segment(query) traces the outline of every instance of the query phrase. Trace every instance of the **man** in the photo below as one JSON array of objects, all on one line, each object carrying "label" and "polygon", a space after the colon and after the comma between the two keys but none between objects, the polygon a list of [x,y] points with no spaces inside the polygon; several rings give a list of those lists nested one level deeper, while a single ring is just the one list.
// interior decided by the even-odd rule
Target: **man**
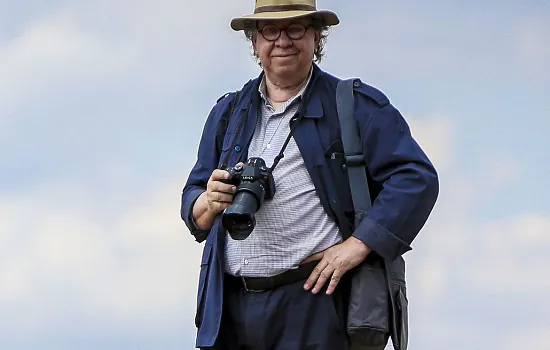
[{"label": "man", "polygon": [[[342,239],[342,228],[350,223],[337,218],[353,218],[353,208],[345,167],[335,99],[335,92],[338,79],[321,70],[317,64],[322,56],[326,28],[340,23],[337,15],[330,11],[317,11],[315,0],[256,0],[254,14],[231,20],[231,27],[237,31],[244,30],[262,69],[261,74],[244,85],[238,94],[231,93],[219,99],[206,120],[196,162],[183,191],[181,217],[199,242],[206,240],[200,270],[196,324],[198,328],[196,346],[205,349],[346,350],[350,347],[345,325],[347,273],[372,253],[392,262],[410,249],[410,245],[429,216],[438,195],[438,177],[433,165],[412,137],[404,119],[381,92],[364,83],[355,85],[356,98],[355,117],[361,132],[373,203],[371,211],[349,239]],[[250,157],[261,157],[270,168],[283,147],[284,155],[273,170],[276,193],[272,199],[266,199],[255,214],[256,222],[253,232],[244,240],[236,240],[228,233],[221,220],[223,211],[233,203],[236,187],[224,181],[230,174],[223,168],[245,163]],[[284,148],[292,128],[294,133]]]}]

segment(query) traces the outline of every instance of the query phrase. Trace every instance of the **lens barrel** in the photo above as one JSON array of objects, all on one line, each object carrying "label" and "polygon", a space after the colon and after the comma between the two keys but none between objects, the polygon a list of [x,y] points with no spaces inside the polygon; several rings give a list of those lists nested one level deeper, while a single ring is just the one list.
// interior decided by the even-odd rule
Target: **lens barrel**
[{"label": "lens barrel", "polygon": [[222,223],[227,230],[230,236],[235,240],[244,240],[251,234],[254,229],[256,223],[255,218],[255,214],[263,202],[264,194],[263,186],[260,181],[255,181],[253,182],[242,182],[240,186],[238,186],[232,205],[227,208],[222,215]]}]

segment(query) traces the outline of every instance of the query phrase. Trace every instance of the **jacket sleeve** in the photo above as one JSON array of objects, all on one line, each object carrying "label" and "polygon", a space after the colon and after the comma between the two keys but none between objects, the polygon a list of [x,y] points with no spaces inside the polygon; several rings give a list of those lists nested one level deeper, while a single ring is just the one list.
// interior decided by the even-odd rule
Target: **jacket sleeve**
[{"label": "jacket sleeve", "polygon": [[220,127],[222,118],[230,102],[231,98],[225,97],[216,104],[211,111],[205,123],[198,148],[197,160],[190,173],[182,192],[180,216],[198,243],[205,240],[210,232],[210,230],[200,230],[196,225],[192,215],[194,205],[196,200],[206,189],[207,183],[212,173],[217,167],[219,162],[220,152],[217,146],[218,138],[223,138],[224,130]]},{"label": "jacket sleeve", "polygon": [[381,186],[381,190],[374,200],[372,208],[356,229],[353,234],[385,259],[392,260],[412,249],[410,245],[426,222],[435,204],[439,191],[439,182],[436,170],[424,152],[412,136],[408,125],[398,110],[388,102],[374,107],[372,103],[358,94],[358,112],[363,114],[359,126],[362,132],[362,141],[366,164],[372,178]]}]

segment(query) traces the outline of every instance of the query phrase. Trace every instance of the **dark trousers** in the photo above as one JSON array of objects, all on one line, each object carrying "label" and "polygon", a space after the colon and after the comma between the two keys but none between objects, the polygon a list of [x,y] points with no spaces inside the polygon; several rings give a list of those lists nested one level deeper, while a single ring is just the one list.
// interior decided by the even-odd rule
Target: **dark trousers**
[{"label": "dark trousers", "polygon": [[214,350],[350,350],[345,327],[343,288],[337,288],[337,292],[330,296],[325,294],[326,286],[316,295],[303,289],[304,279],[268,291],[260,292],[248,292],[235,280],[225,280],[224,307],[219,338]]}]

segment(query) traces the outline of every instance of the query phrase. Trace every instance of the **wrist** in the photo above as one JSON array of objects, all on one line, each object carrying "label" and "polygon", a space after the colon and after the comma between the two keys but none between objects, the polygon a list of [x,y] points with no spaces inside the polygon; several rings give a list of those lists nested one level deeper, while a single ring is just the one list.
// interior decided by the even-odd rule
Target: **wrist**
[{"label": "wrist", "polygon": [[214,219],[216,214],[211,211],[208,204],[206,196],[206,191],[205,191],[199,195],[196,200],[193,207],[192,213],[194,222],[197,227],[202,230],[205,230],[210,228]]},{"label": "wrist", "polygon": [[356,245],[362,249],[366,254],[369,254],[374,250],[368,246],[368,245],[358,238],[353,236],[350,236],[348,239],[352,244]]}]

